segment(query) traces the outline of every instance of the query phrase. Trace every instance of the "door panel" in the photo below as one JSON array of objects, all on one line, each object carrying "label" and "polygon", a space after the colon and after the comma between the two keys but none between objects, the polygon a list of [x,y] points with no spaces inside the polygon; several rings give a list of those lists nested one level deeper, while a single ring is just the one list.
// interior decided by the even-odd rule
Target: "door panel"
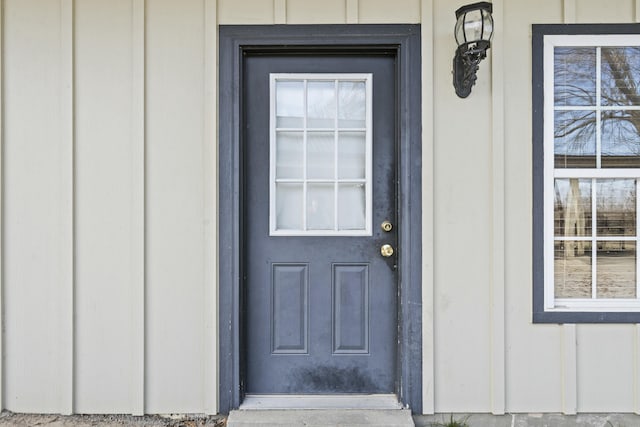
[{"label": "door panel", "polygon": [[368,342],[369,338],[369,283],[368,265],[339,264],[333,266],[332,300],[333,308],[333,354],[366,354],[369,350]]},{"label": "door panel", "polygon": [[308,269],[306,264],[289,265],[285,264],[272,264],[271,293],[271,310],[270,317],[272,344],[272,354],[307,354],[308,348]]},{"label": "door panel", "polygon": [[[256,55],[245,57],[243,73],[243,142],[244,212],[243,225],[245,276],[244,288],[245,388],[246,393],[392,393],[396,391],[397,317],[397,285],[396,255],[386,258],[381,256],[380,247],[387,243],[397,250],[397,226],[386,232],[379,226],[385,219],[395,225],[397,221],[395,183],[396,129],[395,58],[387,55]],[[372,198],[371,235],[347,236],[298,236],[270,235],[270,97],[270,76],[276,73],[356,73],[372,75]],[[288,182],[277,182],[284,190],[283,206],[302,205],[313,199],[315,212],[332,211],[330,216],[307,216],[318,227],[327,227],[332,217],[351,227],[362,227],[362,215],[352,215],[348,206],[358,206],[358,188],[352,183],[337,181],[329,185],[320,178],[307,184],[307,200]],[[359,113],[341,115],[337,112],[317,111],[309,115],[315,129],[306,131],[306,138],[291,131],[283,141],[287,161],[280,165],[280,176],[298,176],[308,145],[297,151],[295,144],[309,144],[315,136],[322,142],[322,132],[331,132],[331,120],[349,130],[362,120]],[[336,154],[361,151],[358,130],[339,141]],[[321,142],[313,146],[319,152],[308,158],[313,176],[325,174],[327,166],[319,167],[325,153]],[[333,172],[348,180],[361,174],[361,165],[353,165]],[[306,102],[322,103],[322,83],[308,92]],[[299,227],[300,216],[283,213],[278,220],[292,227]],[[335,202],[346,207],[334,209]]]}]

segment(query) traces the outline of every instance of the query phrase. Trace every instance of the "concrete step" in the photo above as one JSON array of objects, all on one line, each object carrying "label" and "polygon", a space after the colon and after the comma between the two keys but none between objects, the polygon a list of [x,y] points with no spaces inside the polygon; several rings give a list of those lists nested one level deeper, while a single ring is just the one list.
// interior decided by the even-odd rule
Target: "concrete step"
[{"label": "concrete step", "polygon": [[393,410],[332,409],[307,409],[303,410],[295,409],[293,410],[235,410],[230,413],[227,422],[227,427],[326,427],[330,426],[353,427],[379,426],[384,427],[414,427],[410,411],[397,409]]}]

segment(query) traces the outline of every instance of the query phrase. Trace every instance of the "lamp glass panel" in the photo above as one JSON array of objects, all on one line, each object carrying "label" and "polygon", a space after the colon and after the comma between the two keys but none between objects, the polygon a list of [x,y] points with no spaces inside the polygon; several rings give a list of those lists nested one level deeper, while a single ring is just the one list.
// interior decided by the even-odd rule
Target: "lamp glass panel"
[{"label": "lamp glass panel", "polygon": [[457,44],[460,45],[466,42],[464,30],[464,21],[465,15],[463,14],[458,18],[455,26],[455,30],[454,32]]},{"label": "lamp glass panel", "polygon": [[491,38],[493,31],[493,21],[491,13],[487,12],[488,11],[483,11],[483,17],[484,23],[483,28],[484,30],[482,36],[483,40],[489,41]]},{"label": "lamp glass panel", "polygon": [[464,31],[466,35],[466,40],[471,42],[474,41],[482,40],[483,30],[483,17],[482,10],[474,10],[466,13],[464,23]]}]

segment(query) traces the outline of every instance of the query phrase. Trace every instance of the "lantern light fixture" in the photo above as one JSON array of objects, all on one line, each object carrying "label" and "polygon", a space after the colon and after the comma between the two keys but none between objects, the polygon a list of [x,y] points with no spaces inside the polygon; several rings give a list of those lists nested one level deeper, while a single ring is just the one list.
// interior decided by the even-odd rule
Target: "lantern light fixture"
[{"label": "lantern light fixture", "polygon": [[453,62],[453,82],[456,94],[462,98],[468,97],[477,78],[476,74],[480,63],[486,56],[486,52],[490,47],[490,42],[493,32],[492,4],[488,2],[479,2],[460,7],[456,12],[455,38],[458,45]]}]

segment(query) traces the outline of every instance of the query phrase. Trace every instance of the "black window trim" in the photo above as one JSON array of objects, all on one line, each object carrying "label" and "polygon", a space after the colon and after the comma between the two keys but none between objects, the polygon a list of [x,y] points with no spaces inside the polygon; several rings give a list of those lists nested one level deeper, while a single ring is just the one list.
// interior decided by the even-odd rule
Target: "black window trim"
[{"label": "black window trim", "polygon": [[533,24],[532,29],[532,106],[533,204],[533,270],[533,323],[640,323],[640,312],[625,312],[545,311],[544,304],[544,183],[544,69],[543,55],[545,35],[593,35],[640,34],[640,24]]}]

